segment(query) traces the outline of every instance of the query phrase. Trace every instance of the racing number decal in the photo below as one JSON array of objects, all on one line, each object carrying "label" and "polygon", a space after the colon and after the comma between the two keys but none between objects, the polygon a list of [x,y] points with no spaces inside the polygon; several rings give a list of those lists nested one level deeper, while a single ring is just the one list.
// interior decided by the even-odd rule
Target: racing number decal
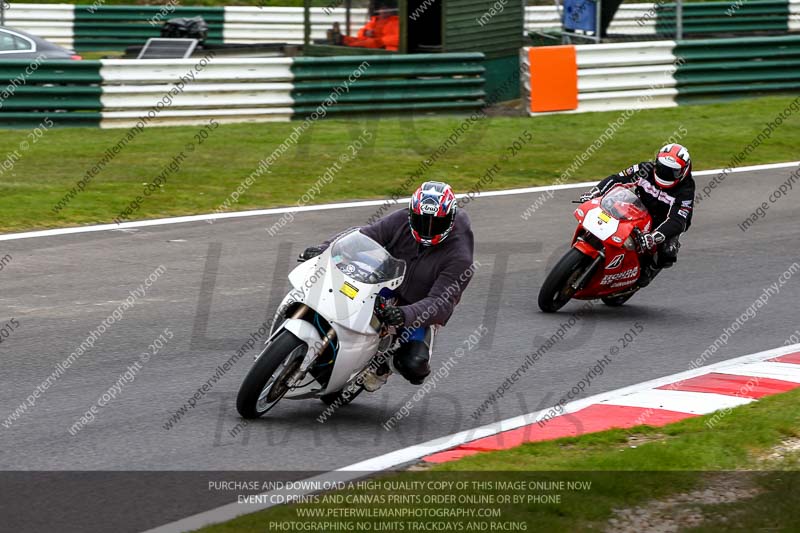
[{"label": "racing number decal", "polygon": [[352,300],[354,300],[358,293],[359,289],[353,285],[345,281],[340,290],[340,292]]}]

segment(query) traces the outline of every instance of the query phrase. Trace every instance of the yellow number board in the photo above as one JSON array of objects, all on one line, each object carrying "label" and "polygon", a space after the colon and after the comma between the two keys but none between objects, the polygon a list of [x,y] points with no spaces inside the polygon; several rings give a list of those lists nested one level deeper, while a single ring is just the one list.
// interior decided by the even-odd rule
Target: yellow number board
[{"label": "yellow number board", "polygon": [[359,291],[357,287],[345,281],[340,290],[340,292],[352,300],[356,297]]}]

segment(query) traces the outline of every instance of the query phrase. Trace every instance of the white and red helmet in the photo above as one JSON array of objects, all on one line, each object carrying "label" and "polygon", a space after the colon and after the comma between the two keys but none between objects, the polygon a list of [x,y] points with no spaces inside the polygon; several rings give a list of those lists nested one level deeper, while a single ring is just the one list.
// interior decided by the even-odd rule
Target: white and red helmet
[{"label": "white and red helmet", "polygon": [[427,246],[437,245],[443,241],[450,233],[454,225],[457,208],[456,198],[450,186],[446,183],[435,181],[427,181],[420,186],[411,198],[409,205],[409,223],[412,234],[417,242]]},{"label": "white and red helmet", "polygon": [[655,164],[655,181],[658,186],[662,188],[671,188],[675,186],[691,172],[691,159],[688,150],[682,145],[675,143],[663,146],[657,153]]}]

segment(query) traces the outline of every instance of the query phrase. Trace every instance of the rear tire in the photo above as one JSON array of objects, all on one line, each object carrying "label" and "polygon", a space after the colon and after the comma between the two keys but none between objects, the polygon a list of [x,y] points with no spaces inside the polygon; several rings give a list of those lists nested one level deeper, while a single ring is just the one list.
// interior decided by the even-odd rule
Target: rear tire
[{"label": "rear tire", "polygon": [[[239,413],[244,419],[252,419],[260,417],[274,407],[287,391],[285,380],[292,375],[302,361],[305,351],[298,349],[307,345],[289,331],[284,330],[277,335],[274,340],[267,345],[246,376],[238,392],[236,406]],[[276,381],[271,386],[269,393],[259,404],[261,397],[272,378]]]},{"label": "rear tire", "polygon": [[619,307],[625,304],[630,298],[634,296],[635,292],[620,296],[612,296],[602,297],[601,299],[605,305],[612,307]]},{"label": "rear tire", "polygon": [[570,285],[581,275],[590,263],[591,258],[575,248],[571,248],[556,264],[548,275],[540,290],[538,298],[538,304],[541,310],[549,313],[558,311],[571,299],[575,291]]},{"label": "rear tire", "polygon": [[353,392],[346,395],[344,389],[337,392],[327,394],[320,397],[321,400],[328,406],[338,403],[340,407],[351,403],[360,393],[364,391],[364,387],[360,386]]}]

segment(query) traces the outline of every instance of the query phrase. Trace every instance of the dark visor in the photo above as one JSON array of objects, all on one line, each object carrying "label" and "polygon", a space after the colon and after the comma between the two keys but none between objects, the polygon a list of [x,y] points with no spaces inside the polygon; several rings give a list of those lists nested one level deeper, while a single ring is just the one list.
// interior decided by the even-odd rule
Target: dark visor
[{"label": "dark visor", "polygon": [[424,239],[430,239],[445,232],[449,228],[452,221],[452,215],[444,217],[438,217],[431,215],[427,215],[411,213],[411,224],[414,230]]},{"label": "dark visor", "polygon": [[658,164],[656,169],[656,173],[657,177],[663,181],[672,182],[678,180],[680,176],[681,169],[674,169],[667,166],[663,164]]}]

